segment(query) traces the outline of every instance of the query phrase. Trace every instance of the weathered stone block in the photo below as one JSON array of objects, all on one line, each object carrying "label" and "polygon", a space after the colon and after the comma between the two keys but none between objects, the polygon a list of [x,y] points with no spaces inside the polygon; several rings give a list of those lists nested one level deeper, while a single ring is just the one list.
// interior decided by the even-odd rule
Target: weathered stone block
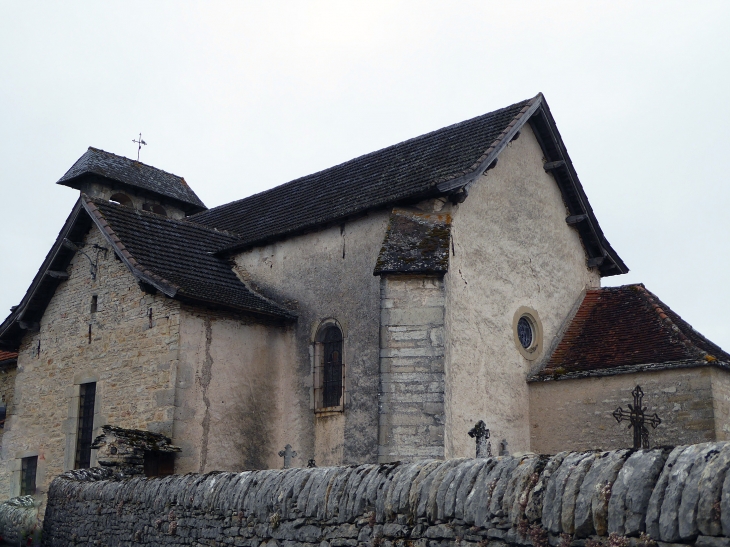
[{"label": "weathered stone block", "polygon": [[637,536],[646,530],[646,522],[647,510],[652,492],[669,453],[665,448],[635,452],[627,459],[620,471],[613,485],[608,507],[608,533],[615,533],[622,536]]}]

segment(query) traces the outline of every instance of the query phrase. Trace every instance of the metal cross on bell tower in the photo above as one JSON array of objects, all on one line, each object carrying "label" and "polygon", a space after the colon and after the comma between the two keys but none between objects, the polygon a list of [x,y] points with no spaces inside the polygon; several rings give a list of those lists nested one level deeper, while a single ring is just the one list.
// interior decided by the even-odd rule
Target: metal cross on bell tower
[{"label": "metal cross on bell tower", "polygon": [[643,406],[643,401],[644,392],[638,384],[632,392],[633,398],[633,404],[628,405],[629,410],[628,412],[619,407],[612,413],[613,417],[620,423],[625,420],[630,421],[628,428],[633,428],[634,446],[635,449],[644,448],[649,448],[649,432],[645,424],[651,425],[654,429],[661,424],[661,420],[656,413],[652,416],[645,416],[646,407]]},{"label": "metal cross on bell tower", "polygon": [[138,154],[137,161],[139,161],[141,146],[143,145],[147,145],[147,144],[142,138],[140,132],[138,140],[133,139],[132,143],[133,142],[138,144]]},{"label": "metal cross on bell tower", "polygon": [[475,425],[468,433],[470,437],[475,438],[476,444],[476,458],[486,458],[492,456],[491,449],[491,444],[488,440],[490,437],[490,431],[483,420],[479,420]]}]

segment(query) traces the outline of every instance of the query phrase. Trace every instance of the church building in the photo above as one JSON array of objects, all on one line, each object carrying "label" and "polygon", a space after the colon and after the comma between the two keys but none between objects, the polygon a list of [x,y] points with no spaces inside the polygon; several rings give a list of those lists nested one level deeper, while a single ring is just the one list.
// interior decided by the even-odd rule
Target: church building
[{"label": "church building", "polygon": [[94,440],[106,426],[163,434],[180,450],[154,466],[179,473],[272,468],[316,462],[316,466],[474,456],[475,443],[468,433],[480,419],[489,427],[493,454],[631,446],[631,432],[611,414],[627,404],[637,383],[644,387],[646,411],[662,418],[651,434],[651,443],[673,444],[730,439],[730,356],[694,330],[642,285],[601,288],[602,279],[629,271],[600,228],[543,95],[409,140],[240,200],[208,210],[183,177],[91,147],[57,182],[79,192],[78,200],[22,300],[0,326],[0,393],[5,414],[0,443],[0,498],[33,493],[42,500],[54,475],[98,463]]}]

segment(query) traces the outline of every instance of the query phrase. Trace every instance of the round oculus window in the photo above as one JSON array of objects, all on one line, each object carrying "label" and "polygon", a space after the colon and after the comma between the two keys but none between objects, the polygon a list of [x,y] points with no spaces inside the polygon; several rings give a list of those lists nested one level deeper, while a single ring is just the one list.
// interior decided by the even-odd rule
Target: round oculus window
[{"label": "round oculus window", "polygon": [[532,326],[529,320],[525,317],[521,317],[518,322],[517,327],[517,333],[519,341],[523,348],[528,349],[533,345],[534,335]]}]

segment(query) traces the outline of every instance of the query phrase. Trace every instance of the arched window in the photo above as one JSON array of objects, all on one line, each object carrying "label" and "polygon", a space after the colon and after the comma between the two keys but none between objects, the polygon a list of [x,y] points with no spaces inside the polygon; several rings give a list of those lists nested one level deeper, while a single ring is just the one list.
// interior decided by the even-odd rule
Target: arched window
[{"label": "arched window", "polygon": [[314,372],[315,400],[315,410],[342,410],[344,405],[344,372],[343,349],[343,337],[341,329],[335,324],[328,322],[319,329],[315,342],[315,368]]},{"label": "arched window", "polygon": [[127,207],[133,207],[133,203],[131,199],[126,194],[122,193],[116,193],[110,197],[108,201],[114,202]]},{"label": "arched window", "polygon": [[158,204],[154,204],[153,206],[152,204],[152,212],[166,217],[167,216],[167,212],[164,207]]},{"label": "arched window", "polygon": [[145,203],[143,206],[143,210],[152,212],[159,215],[167,217],[167,211],[162,205]]}]

